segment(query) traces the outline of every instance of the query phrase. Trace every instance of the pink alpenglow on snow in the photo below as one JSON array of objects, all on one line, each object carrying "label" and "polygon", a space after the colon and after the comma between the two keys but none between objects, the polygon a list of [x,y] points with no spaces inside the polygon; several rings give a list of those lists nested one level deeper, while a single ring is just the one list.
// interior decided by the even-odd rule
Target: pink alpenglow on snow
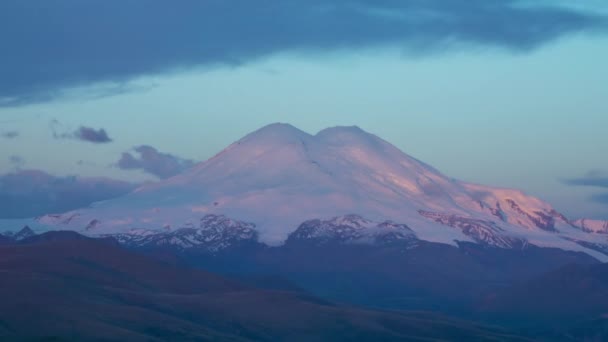
[{"label": "pink alpenglow on snow", "polygon": [[[451,244],[461,241],[493,243],[506,248],[513,240],[543,246],[584,252],[608,262],[608,255],[588,245],[608,245],[601,224],[572,222],[541,200],[519,191],[467,183],[452,179],[430,166],[404,153],[386,141],[357,127],[339,127],[329,128],[312,135],[287,124],[272,124],[256,131],[235,142],[215,156],[173,177],[140,187],[126,196],[95,204],[91,207],[56,216],[46,216],[39,219],[39,223],[62,229],[73,229],[90,235],[123,234],[135,230],[162,230],[183,228],[207,215],[222,215],[232,219],[255,224],[260,242],[279,246],[303,222],[314,219],[327,219],[354,214],[375,222],[389,221],[407,225],[420,240]],[[92,229],[85,230],[93,220],[95,224]]]}]

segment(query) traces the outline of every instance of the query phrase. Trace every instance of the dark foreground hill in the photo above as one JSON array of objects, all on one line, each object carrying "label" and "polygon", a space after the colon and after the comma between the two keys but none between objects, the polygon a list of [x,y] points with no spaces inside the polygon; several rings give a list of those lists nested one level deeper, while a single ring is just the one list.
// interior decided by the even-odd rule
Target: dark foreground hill
[{"label": "dark foreground hill", "polygon": [[489,295],[481,301],[478,310],[495,321],[525,328],[528,332],[534,332],[548,338],[547,331],[552,331],[554,338],[575,341],[608,341],[608,264],[582,265],[569,265]]},{"label": "dark foreground hill", "polygon": [[0,340],[129,340],[133,341],[176,340],[269,341],[296,340],[408,340],[525,341],[498,328],[489,328],[472,323],[427,313],[401,313],[366,310],[332,304],[300,292],[261,290],[203,271],[182,267],[175,264],[154,259],[123,249],[111,240],[96,240],[84,238],[73,233],[54,232],[0,247]]},{"label": "dark foreground hill", "polygon": [[514,314],[532,316],[570,319],[581,318],[597,318],[603,316],[608,316],[608,264],[597,264],[595,265],[569,265],[517,285],[494,296],[487,298],[483,305],[486,310],[498,312],[510,312]]}]

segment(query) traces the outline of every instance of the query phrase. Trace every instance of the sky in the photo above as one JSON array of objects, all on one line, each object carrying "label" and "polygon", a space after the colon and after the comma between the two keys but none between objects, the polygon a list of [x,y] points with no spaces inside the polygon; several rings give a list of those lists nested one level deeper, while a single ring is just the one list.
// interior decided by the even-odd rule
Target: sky
[{"label": "sky", "polygon": [[546,200],[571,217],[608,218],[608,139],[604,137],[608,121],[608,5],[605,1],[475,0],[269,0],[251,1],[221,0],[169,2],[158,0],[145,1],[7,0],[0,3],[0,142],[0,218],[32,216],[62,210],[124,194],[143,182],[168,178],[210,157],[248,133],[273,122],[286,122],[310,133],[336,125],[356,125],[387,140],[406,153],[432,165],[451,177],[476,183],[517,188]]}]

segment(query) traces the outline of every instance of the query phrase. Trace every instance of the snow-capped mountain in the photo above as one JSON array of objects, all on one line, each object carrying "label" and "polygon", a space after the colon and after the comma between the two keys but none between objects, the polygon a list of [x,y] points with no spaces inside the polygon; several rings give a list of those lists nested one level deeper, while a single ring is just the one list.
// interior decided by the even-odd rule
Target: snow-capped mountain
[{"label": "snow-capped mountain", "polygon": [[[129,240],[128,235],[154,240],[151,236],[162,233],[159,245],[176,238],[186,244],[208,234],[218,237],[223,226],[211,233],[199,223],[207,217],[223,217],[239,222],[251,222],[249,227],[261,243],[280,245],[304,223],[318,222],[319,229],[310,229],[316,234],[325,231],[323,220],[355,214],[372,222],[390,221],[403,228],[407,227],[418,239],[455,245],[457,241],[477,242],[506,248],[526,244],[581,251],[608,262],[608,256],[596,248],[588,248],[589,244],[608,246],[608,236],[595,224],[571,222],[545,202],[516,190],[477,185],[451,179],[430,166],[405,154],[389,143],[356,127],[336,127],[323,130],[314,136],[286,124],[272,124],[246,136],[210,159],[172,178],[143,186],[123,197],[98,203],[91,207],[58,215],[48,215],[38,219],[39,223],[61,229],[76,230],[89,235],[117,235],[124,241]],[[361,231],[363,237],[370,237],[369,233]],[[373,223],[373,230],[382,230]]]},{"label": "snow-capped mountain", "polygon": [[35,235],[37,234],[27,225],[20,230],[16,232],[8,231],[2,234],[0,234],[1,235],[10,239],[11,240],[16,241],[20,241]]}]

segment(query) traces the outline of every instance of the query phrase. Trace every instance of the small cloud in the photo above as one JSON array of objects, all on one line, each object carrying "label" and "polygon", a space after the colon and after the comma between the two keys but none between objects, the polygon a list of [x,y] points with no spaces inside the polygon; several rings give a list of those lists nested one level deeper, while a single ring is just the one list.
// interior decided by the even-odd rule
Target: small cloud
[{"label": "small cloud", "polygon": [[193,166],[195,162],[191,160],[181,158],[171,154],[166,153],[162,153],[153,147],[147,145],[143,145],[134,148],[134,152],[139,156],[135,156],[130,152],[124,152],[116,165],[121,169],[126,170],[134,170],[138,169],[163,179],[176,175]]},{"label": "small cloud", "polygon": [[89,142],[97,144],[108,143],[113,141],[109,136],[106,131],[106,130],[102,128],[98,129],[90,128],[92,127],[81,126],[76,130],[71,132],[67,130],[57,119],[53,119],[50,124],[51,129],[53,133],[53,137],[56,139],[74,139],[82,141]]},{"label": "small cloud", "polygon": [[4,132],[0,135],[4,138],[9,139],[14,139],[18,137],[19,137],[20,133],[17,131],[6,131],[8,132]]},{"label": "small cloud", "polygon": [[73,133],[74,137],[80,140],[95,143],[108,143],[113,141],[108,135],[105,129],[98,129],[98,130],[89,127],[81,126],[78,130]]},{"label": "small cloud", "polygon": [[49,126],[52,132],[53,138],[58,139],[69,139],[73,138],[73,133],[69,132],[69,131],[60,121],[56,119],[52,119],[49,124]]},{"label": "small cloud", "polygon": [[0,175],[0,218],[27,218],[52,213],[59,213],[88,206],[92,203],[117,197],[134,190],[137,184],[106,178],[87,178],[75,176],[58,177],[41,170],[18,170],[11,173]]},{"label": "small cloud", "polygon": [[91,161],[87,161],[80,159],[82,160],[79,160],[75,163],[79,166],[97,166],[97,163]]},{"label": "small cloud", "polygon": [[575,186],[584,186],[593,187],[608,188],[608,172],[601,170],[593,170],[588,172],[585,176],[577,178],[568,179],[563,181],[564,184]]},{"label": "small cloud", "polygon": [[19,168],[25,165],[25,161],[23,157],[16,155],[12,155],[8,158],[9,160],[9,162],[17,168]]}]

